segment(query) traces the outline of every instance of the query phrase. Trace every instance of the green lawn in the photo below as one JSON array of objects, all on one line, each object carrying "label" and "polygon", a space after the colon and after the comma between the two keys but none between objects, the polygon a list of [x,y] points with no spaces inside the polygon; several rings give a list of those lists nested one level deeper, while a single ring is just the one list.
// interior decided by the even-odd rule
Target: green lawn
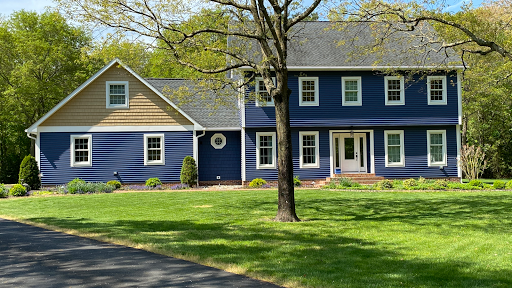
[{"label": "green lawn", "polygon": [[305,221],[298,223],[278,223],[270,221],[275,216],[277,192],[273,190],[233,191],[124,193],[0,199],[0,215],[56,226],[100,239],[122,243],[207,264],[291,287],[512,287],[512,192],[338,192],[319,190],[297,190],[296,197],[298,216]]}]

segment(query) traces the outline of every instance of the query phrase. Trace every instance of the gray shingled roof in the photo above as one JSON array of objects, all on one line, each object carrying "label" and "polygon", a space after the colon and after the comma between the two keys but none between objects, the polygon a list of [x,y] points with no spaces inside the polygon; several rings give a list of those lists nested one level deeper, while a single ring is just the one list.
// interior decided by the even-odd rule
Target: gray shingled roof
[{"label": "gray shingled roof", "polygon": [[[361,53],[364,49],[368,50],[370,46],[374,44],[379,35],[384,35],[377,29],[371,28],[369,24],[363,23],[355,23],[346,25],[341,28],[332,22],[318,21],[300,23],[293,27],[289,35],[289,47],[287,63],[289,68],[298,67],[361,67],[384,66],[424,66],[461,65],[460,59],[452,49],[445,50],[440,48],[441,44],[428,42],[432,39],[437,39],[436,33],[430,25],[424,25],[414,31],[389,33],[386,38],[382,53]],[[260,61],[259,49],[253,48],[250,54],[254,61]],[[229,41],[230,45],[244,45],[244,39],[239,44],[237,39],[232,37]]]},{"label": "gray shingled roof", "polygon": [[[181,87],[187,87],[191,93],[187,97],[194,97],[185,101],[181,101],[184,99],[171,99],[177,106],[201,125],[206,128],[214,129],[217,128],[240,128],[240,123],[236,99],[237,95],[236,91],[231,92],[226,100],[226,95],[218,96],[212,91],[205,93],[194,93],[194,87],[196,86],[193,81],[181,79],[167,79],[150,78],[145,80],[165,96],[170,96],[169,90],[177,90]],[[224,97],[221,102],[231,103],[233,105],[224,105],[219,102],[220,97]]]}]

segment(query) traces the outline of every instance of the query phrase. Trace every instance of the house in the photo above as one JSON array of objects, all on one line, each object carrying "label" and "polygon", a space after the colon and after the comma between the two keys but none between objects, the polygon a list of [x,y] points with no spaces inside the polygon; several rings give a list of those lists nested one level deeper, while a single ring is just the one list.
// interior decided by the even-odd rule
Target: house
[{"label": "house", "polygon": [[[290,96],[290,113],[293,147],[294,174],[302,179],[317,180],[345,173],[375,175],[388,178],[461,178],[461,171],[457,164],[460,149],[461,101],[460,76],[461,66],[456,64],[457,59],[427,45],[422,46],[420,53],[409,51],[410,46],[421,47],[414,41],[394,41],[383,56],[368,55],[360,57],[353,56],[359,47],[373,39],[370,28],[357,26],[357,36],[350,45],[338,46],[341,31],[328,28],[329,22],[304,22],[291,39],[288,59]],[[258,95],[255,101],[232,101],[239,107],[214,110],[207,105],[216,97],[213,92],[205,99],[178,106],[165,96],[165,88],[193,87],[193,82],[181,79],[144,79],[115,59],[99,71],[28,129],[27,133],[36,137],[36,158],[40,166],[43,185],[60,184],[79,177],[87,181],[105,181],[117,179],[124,183],[141,183],[151,177],[158,177],[164,182],[178,182],[182,159],[190,154],[198,161],[199,179],[202,183],[238,183],[262,177],[268,181],[277,180],[277,157],[274,107],[259,79],[246,91]],[[245,77],[251,76],[252,69],[242,67],[239,74]]]}]

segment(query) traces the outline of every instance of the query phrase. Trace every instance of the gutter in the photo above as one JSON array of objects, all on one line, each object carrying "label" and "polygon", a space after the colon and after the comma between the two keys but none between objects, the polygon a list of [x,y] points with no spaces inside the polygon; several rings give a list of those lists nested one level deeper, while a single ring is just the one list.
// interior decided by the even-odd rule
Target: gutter
[{"label": "gutter", "polygon": [[206,132],[206,130],[204,127],[202,131],[204,133],[201,135],[197,135],[196,137],[197,141],[196,139],[197,159],[196,158],[197,173],[196,186],[200,187],[199,186],[199,153],[198,148],[199,142],[199,138],[205,136]]}]

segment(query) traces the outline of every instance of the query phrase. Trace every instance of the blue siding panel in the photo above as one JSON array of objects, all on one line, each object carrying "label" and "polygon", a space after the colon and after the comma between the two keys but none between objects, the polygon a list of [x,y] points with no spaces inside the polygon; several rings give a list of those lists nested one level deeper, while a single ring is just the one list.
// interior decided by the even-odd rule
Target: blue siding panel
[{"label": "blue siding panel", "polygon": [[[442,125],[458,124],[458,98],[456,73],[450,73],[447,77],[447,105],[428,105],[427,98],[427,92],[426,77],[415,76],[413,81],[405,83],[405,105],[397,106],[385,106],[385,98],[384,77],[368,71],[355,72],[306,72],[307,76],[319,76],[319,106],[299,106],[298,83],[299,72],[291,72],[289,78],[289,87],[292,91],[290,98],[290,121],[292,127],[321,127],[352,126],[356,127],[371,126]],[[246,104],[246,127],[275,127],[275,114],[274,107],[256,107],[252,101]],[[362,106],[342,106],[341,93],[341,79],[345,76],[361,76],[362,86]]]},{"label": "blue siding panel", "polygon": [[[217,176],[221,176],[221,180],[241,180],[241,139],[241,131],[217,131],[215,132],[209,132],[205,133],[205,136],[199,138],[198,146],[199,148],[199,181],[215,181]],[[226,145],[221,149],[215,149],[211,144],[211,137],[217,133],[222,133],[226,138]]]},{"label": "blue siding panel", "polygon": [[[119,133],[40,133],[40,149],[42,180],[43,185],[61,184],[66,183],[75,178],[81,178],[87,181],[101,181],[118,180],[124,183],[142,183],[149,178],[157,177],[163,182],[180,182],[180,173],[183,157],[193,155],[193,135],[191,131],[184,132],[155,132],[147,133],[141,132]],[[70,167],[70,135],[81,135],[84,134],[92,134],[92,167]],[[144,134],[164,134],[165,140],[165,165],[158,165],[144,166]],[[118,176],[113,175],[114,170],[118,172]]]}]

